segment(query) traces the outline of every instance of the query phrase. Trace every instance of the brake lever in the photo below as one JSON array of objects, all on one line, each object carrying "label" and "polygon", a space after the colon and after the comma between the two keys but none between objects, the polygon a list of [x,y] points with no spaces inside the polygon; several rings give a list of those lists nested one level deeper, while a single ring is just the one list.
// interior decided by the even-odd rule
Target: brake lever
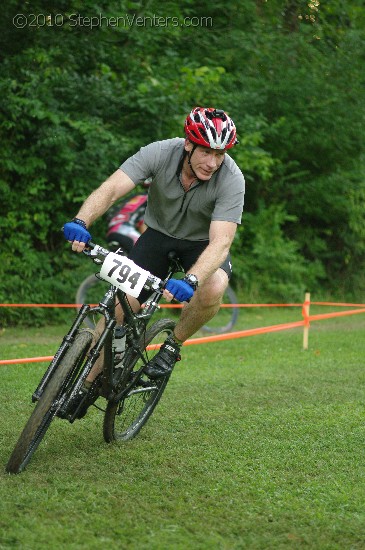
[{"label": "brake lever", "polygon": [[99,245],[95,244],[91,241],[90,241],[86,244],[86,248],[84,248],[83,253],[93,259],[94,263],[101,264],[105,261],[97,257],[100,255],[106,257],[109,253],[110,251],[104,248]]}]

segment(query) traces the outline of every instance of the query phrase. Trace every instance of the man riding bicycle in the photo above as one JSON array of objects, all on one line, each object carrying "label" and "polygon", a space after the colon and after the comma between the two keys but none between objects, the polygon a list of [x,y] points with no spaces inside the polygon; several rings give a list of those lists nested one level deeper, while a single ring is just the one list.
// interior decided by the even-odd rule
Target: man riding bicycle
[{"label": "man riding bicycle", "polygon": [[[176,250],[186,274],[182,280],[171,279],[166,286],[165,297],[170,300],[174,298],[185,303],[179,320],[172,335],[168,338],[144,370],[150,378],[158,378],[169,374],[180,357],[180,349],[183,343],[215,315],[219,308],[232,271],[229,250],[242,215],[245,184],[243,175],[235,162],[226,152],[237,143],[235,126],[232,120],[224,111],[211,108],[195,107],[187,117],[185,123],[185,138],[175,138],[149,144],[127,160],[98,188],[87,198],[75,218],[64,226],[64,237],[71,242],[73,251],[81,252],[91,237],[88,227],[119,199],[147,178],[152,177],[145,216],[146,230],[134,246],[129,256],[135,263],[162,279],[166,278],[169,251]],[[133,310],[138,311],[148,297],[148,292],[143,290],[138,298],[129,297]],[[96,367],[89,375],[87,382],[91,383],[98,373]]]}]

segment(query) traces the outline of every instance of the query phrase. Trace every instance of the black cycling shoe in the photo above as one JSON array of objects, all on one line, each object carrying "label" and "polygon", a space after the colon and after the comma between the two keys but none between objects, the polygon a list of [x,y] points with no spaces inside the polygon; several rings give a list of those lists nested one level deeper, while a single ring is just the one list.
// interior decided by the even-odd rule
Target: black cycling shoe
[{"label": "black cycling shoe", "polygon": [[143,371],[150,379],[158,379],[170,375],[176,362],[181,360],[180,351],[180,347],[172,337],[168,337],[158,352],[145,367]]},{"label": "black cycling shoe", "polygon": [[99,389],[99,385],[95,380],[89,389],[84,387],[83,386],[71,403],[72,414],[76,413],[75,419],[79,419],[83,418],[86,414],[89,407],[96,401],[100,394]]},{"label": "black cycling shoe", "polygon": [[78,394],[74,397],[70,403],[69,408],[68,408],[72,416],[74,415],[77,410],[77,412],[75,418],[81,418],[85,415],[87,411],[87,407],[85,407],[85,403],[88,391],[86,388],[81,388],[81,389]]}]

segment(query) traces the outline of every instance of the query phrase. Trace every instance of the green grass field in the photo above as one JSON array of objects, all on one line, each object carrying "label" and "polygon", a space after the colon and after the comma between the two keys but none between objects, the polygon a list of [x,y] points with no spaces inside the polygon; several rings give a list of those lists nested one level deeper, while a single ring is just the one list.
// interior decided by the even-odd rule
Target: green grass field
[{"label": "green grass field", "polygon": [[[31,394],[45,368],[45,364],[0,366],[2,395],[1,434],[1,548],[37,549],[41,548],[100,549],[275,549],[365,549],[365,373],[365,316],[359,315],[311,324],[308,351],[303,351],[301,329],[211,344],[186,347],[159,406],[142,432],[131,442],[121,445],[107,445],[102,439],[102,413],[93,408],[83,420],[70,424],[56,419],[25,472],[16,476],[5,474],[4,468],[12,449],[32,409]],[[4,329],[0,337],[1,358],[50,355],[54,353],[66,326],[29,330]],[[300,320],[300,310],[247,310],[240,313],[240,329]]]}]

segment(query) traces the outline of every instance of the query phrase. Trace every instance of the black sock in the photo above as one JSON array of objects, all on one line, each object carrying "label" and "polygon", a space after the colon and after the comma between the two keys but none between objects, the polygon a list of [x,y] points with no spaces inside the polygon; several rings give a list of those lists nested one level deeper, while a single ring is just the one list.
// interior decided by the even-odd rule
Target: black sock
[{"label": "black sock", "polygon": [[173,333],[172,335],[170,335],[168,339],[172,340],[180,349],[181,345],[182,347],[183,341],[179,340]]}]

